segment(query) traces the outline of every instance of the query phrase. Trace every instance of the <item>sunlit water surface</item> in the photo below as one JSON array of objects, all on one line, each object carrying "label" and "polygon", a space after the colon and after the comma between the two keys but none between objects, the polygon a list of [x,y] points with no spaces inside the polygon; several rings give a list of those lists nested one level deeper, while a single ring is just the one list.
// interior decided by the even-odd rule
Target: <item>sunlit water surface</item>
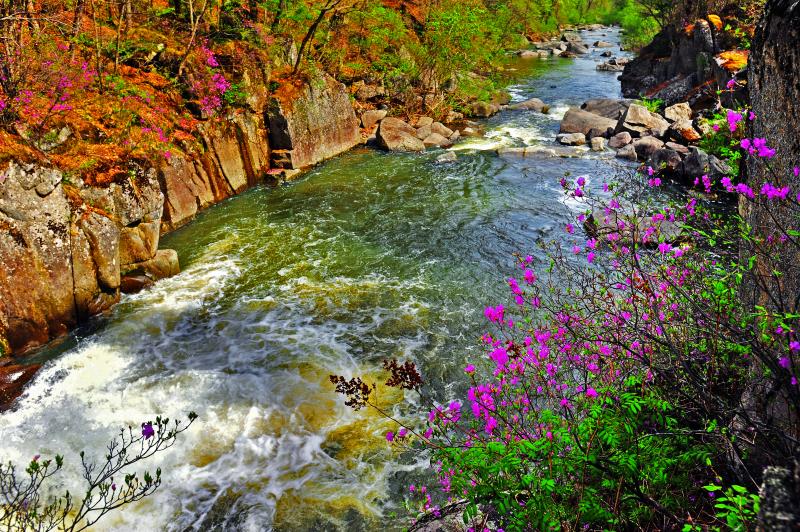
[{"label": "sunlit water surface", "polygon": [[[178,250],[184,272],[137,296],[128,296],[106,317],[34,357],[47,363],[13,411],[0,415],[0,457],[24,464],[35,454],[66,454],[71,474],[81,448],[98,455],[119,427],[138,424],[159,414],[182,418],[192,409],[201,417],[173,448],[148,464],[164,470],[164,484],[156,495],[100,521],[97,530],[367,530],[402,527],[402,521],[386,521],[393,511],[401,515],[406,482],[418,475],[425,457],[393,455],[383,436],[392,425],[369,413],[349,411],[331,390],[328,374],[379,376],[380,361],[391,357],[416,360],[433,389],[443,399],[456,392],[446,384],[460,379],[465,361],[480,355],[476,340],[483,331],[482,309],[505,298],[504,277],[512,270],[514,253],[532,251],[538,239],[564,238],[563,228],[576,206],[566,201],[557,180],[566,173],[591,175],[595,185],[615,172],[614,161],[589,154],[585,158],[546,160],[496,156],[497,147],[552,144],[565,109],[592,97],[620,97],[616,73],[596,72],[599,50],[582,59],[512,60],[514,102],[536,96],[553,105],[550,115],[508,110],[486,121],[487,137],[460,142],[457,163],[436,164],[437,150],[418,155],[392,154],[361,148],[324,163],[294,183],[278,189],[257,188],[206,211],[188,226],[163,238],[162,246]],[[585,41],[619,40],[614,30],[586,34]],[[389,406],[400,398],[385,391],[381,399]]]}]

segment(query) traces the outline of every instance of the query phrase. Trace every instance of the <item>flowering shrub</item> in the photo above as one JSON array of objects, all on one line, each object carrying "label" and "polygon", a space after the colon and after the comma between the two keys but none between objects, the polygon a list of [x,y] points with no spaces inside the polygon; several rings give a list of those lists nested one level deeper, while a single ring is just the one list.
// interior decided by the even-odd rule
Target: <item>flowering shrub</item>
[{"label": "flowering shrub", "polygon": [[202,112],[210,117],[214,115],[224,106],[226,92],[231,88],[231,84],[219,70],[219,64],[213,52],[204,44],[199,47],[197,53],[200,63],[197,69],[197,77],[190,87],[197,101]]},{"label": "flowering shrub", "polygon": [[[431,403],[425,424],[403,422],[403,429],[386,437],[393,445],[428,446],[439,489],[411,486],[411,493],[426,520],[456,510],[470,527],[482,529],[490,519],[499,530],[629,528],[717,527],[738,519],[745,528],[755,513],[741,506],[735,515],[704,486],[722,484],[755,491],[763,465],[787,463],[800,450],[793,435],[800,411],[798,310],[795,295],[781,292],[781,255],[797,250],[799,232],[792,227],[750,228],[738,215],[717,215],[694,196],[658,206],[651,191],[663,185],[656,171],[650,168],[637,179],[603,185],[603,193],[589,194],[587,177],[561,181],[566,194],[587,206],[577,217],[588,237],[580,238],[573,223],[565,227],[567,242],[544,244],[537,255],[517,258],[518,274],[508,278],[509,302],[488,307],[484,313],[492,328],[482,338],[487,358],[464,368],[471,383],[465,398],[445,405]],[[698,177],[706,191],[721,190],[737,195],[747,209],[785,210],[796,223],[800,197],[788,184],[792,176],[776,176],[755,190],[744,183]],[[726,126],[742,156],[760,158],[766,165],[775,154],[764,139],[746,139],[743,133],[745,114],[731,111],[725,115]],[[398,364],[386,368],[400,387],[423,394],[422,382],[397,378],[413,370]],[[369,385],[362,383],[358,403],[371,406]],[[765,304],[745,305],[753,285]],[[722,497],[732,501],[730,487]],[[754,496],[738,493],[753,504]]]},{"label": "flowering shrub", "polygon": [[126,472],[129,467],[171,447],[179,435],[187,430],[197,418],[197,414],[189,413],[187,423],[157,417],[155,421],[142,423],[140,430],[124,429],[107,446],[104,461],[97,463],[90,461],[83,452],[80,453],[85,489],[77,499],[69,492],[56,496],[50,487],[50,479],[57,475],[64,465],[64,458],[58,455],[53,459],[42,459],[39,454],[33,457],[21,476],[14,464],[0,465],[0,525],[3,530],[15,531],[34,530],[60,530],[67,531],[82,530],[91,526],[110,511],[148,496],[155,492],[161,484],[161,469],[157,469],[154,475],[146,470],[140,477],[135,473]]}]

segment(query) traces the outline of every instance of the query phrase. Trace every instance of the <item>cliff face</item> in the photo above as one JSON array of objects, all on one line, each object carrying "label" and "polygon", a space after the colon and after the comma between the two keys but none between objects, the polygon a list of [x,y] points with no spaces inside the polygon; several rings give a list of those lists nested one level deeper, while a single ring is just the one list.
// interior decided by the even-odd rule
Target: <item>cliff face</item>
[{"label": "cliff face", "polygon": [[[715,98],[717,89],[725,86],[728,80],[738,75],[747,65],[747,51],[734,50],[736,43],[729,33],[723,30],[723,24],[728,22],[710,14],[707,19],[699,19],[686,27],[669,26],[663,29],[650,44],[643,48],[638,56],[626,65],[620,79],[625,97],[636,98],[643,96],[664,101],[667,106],[682,102],[688,102],[693,106],[711,101]],[[744,95],[727,93],[725,98],[744,100]]]},{"label": "cliff face", "polygon": [[73,181],[48,163],[44,153],[38,162],[22,163],[13,161],[0,170],[0,393],[12,370],[20,374],[8,356],[46,343],[93,315],[105,311],[119,300],[120,293],[142,289],[158,279],[178,272],[178,257],[172,250],[158,250],[159,236],[190,221],[199,211],[265,181],[276,158],[282,170],[298,170],[345,151],[361,142],[358,122],[345,87],[325,74],[318,74],[300,88],[290,104],[263,97],[252,97],[247,106],[219,121],[203,123],[200,134],[204,150],[196,156],[173,155],[158,168],[143,168],[131,162],[129,174],[105,186],[88,186],[80,180]]},{"label": "cliff face", "polygon": [[77,323],[108,308],[118,300],[122,272],[154,258],[157,249],[163,198],[153,170],[132,174],[126,179],[102,189],[69,182],[58,170],[32,163],[22,164],[13,162],[5,168],[0,186],[0,302],[0,334],[4,339],[4,351],[18,352],[43,343],[67,331]]}]

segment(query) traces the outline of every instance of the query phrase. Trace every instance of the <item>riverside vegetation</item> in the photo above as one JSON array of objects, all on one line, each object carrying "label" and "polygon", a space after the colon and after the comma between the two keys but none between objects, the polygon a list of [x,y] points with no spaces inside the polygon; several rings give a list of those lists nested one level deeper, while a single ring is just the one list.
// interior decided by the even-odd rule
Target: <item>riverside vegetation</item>
[{"label": "riverside vegetation", "polygon": [[[798,371],[800,344],[797,301],[783,265],[797,257],[800,161],[797,153],[781,153],[752,131],[757,117],[744,100],[724,111],[720,100],[702,145],[729,164],[727,177],[696,176],[693,193],[666,204],[653,191],[669,183],[667,166],[643,166],[638,175],[604,183],[595,197],[586,187],[591,176],[565,176],[560,184],[571,198],[585,203],[586,211],[564,229],[564,237],[517,258],[515,274],[505,277],[511,297],[484,310],[491,327],[481,338],[487,357],[464,368],[468,394],[441,405],[428,397],[425,380],[412,362],[386,361],[387,385],[418,395],[427,412],[418,422],[411,407],[385,437],[392,447],[429,450],[433,484],[407,486],[412,530],[432,526],[451,515],[471,530],[588,529],[754,529],[761,501],[757,491],[766,466],[789,466],[797,459]],[[275,2],[219,5],[177,1],[168,5],[79,2],[67,13],[52,6],[8,5],[3,31],[7,37],[2,66],[3,159],[32,158],[48,144],[65,144],[49,157],[74,176],[95,181],[124,170],[129,161],[168,160],[201,148],[196,129],[245,104],[249,80],[238,78],[233,58],[242,52],[250,62],[274,61],[269,89],[288,99],[312,69],[321,69],[348,83],[369,80],[400,113],[444,113],[478,99],[490,99],[496,87],[492,73],[505,50],[520,47],[520,36],[537,37],[566,22],[622,22],[644,36],[700,7],[668,2],[434,2]],[[105,465],[83,462],[88,489],[77,508],[71,495],[49,500],[41,486],[62,467],[63,458],[33,459],[22,475],[12,466],[0,468],[1,522],[13,529],[84,529],[112,509],[150,495],[160,484],[161,472],[137,477],[122,470],[169,447],[197,417],[190,413],[188,426],[162,419],[123,432],[109,445]],[[372,407],[390,415],[373,397],[376,385],[363,378],[330,377],[352,408]],[[709,199],[715,196],[739,202],[741,215],[720,214]],[[781,212],[767,225],[750,223],[751,212]],[[758,167],[765,177],[757,186],[742,170]],[[65,126],[79,139],[69,143],[58,139]]]}]

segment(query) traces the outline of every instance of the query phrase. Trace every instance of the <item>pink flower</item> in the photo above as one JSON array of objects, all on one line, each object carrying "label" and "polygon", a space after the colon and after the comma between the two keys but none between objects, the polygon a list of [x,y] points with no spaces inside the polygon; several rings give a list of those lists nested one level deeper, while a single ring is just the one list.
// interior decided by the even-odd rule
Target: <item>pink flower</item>
[{"label": "pink flower", "polygon": [[587,260],[589,263],[593,263],[595,257],[595,253],[591,251],[587,254]]},{"label": "pink flower", "polygon": [[742,121],[743,117],[741,113],[735,112],[731,110],[727,110],[727,119],[730,131],[735,132],[738,127],[738,123]]},{"label": "pink flower", "polygon": [[728,89],[732,89],[736,84],[736,80],[732,79],[727,82],[726,86]]},{"label": "pink flower", "polygon": [[566,226],[566,231],[570,234],[574,233],[574,228],[573,224],[569,223]]},{"label": "pink flower", "polygon": [[386,435],[386,440],[389,442],[393,442],[394,438],[394,434],[392,431],[388,431]]},{"label": "pink flower", "polygon": [[586,396],[592,398],[597,397],[598,395],[597,391],[593,388],[589,387],[586,391]]},{"label": "pink flower", "polygon": [[475,368],[474,365],[470,364],[464,368],[464,371],[468,374],[472,374],[475,372]]}]

